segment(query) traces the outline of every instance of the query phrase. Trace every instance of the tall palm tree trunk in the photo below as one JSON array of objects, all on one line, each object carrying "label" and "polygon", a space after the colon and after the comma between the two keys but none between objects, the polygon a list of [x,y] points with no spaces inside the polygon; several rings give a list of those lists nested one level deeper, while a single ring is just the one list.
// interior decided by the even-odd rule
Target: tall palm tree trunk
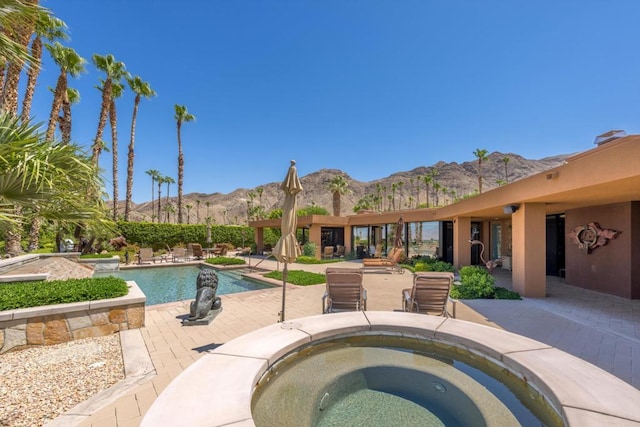
[{"label": "tall palm tree trunk", "polygon": [[[23,250],[21,244],[21,240],[22,236],[18,225],[13,227],[6,230],[5,235],[5,253],[12,257],[22,254]],[[16,205],[13,212],[18,218],[22,216],[22,206]]]},{"label": "tall palm tree trunk", "polygon": [[110,108],[112,88],[112,81],[108,78],[104,83],[101,107],[98,126],[95,139],[92,148],[92,162],[96,167],[99,162],[99,157],[102,151],[103,145],[103,135],[107,120],[108,115]]},{"label": "tall palm tree trunk", "polygon": [[59,113],[63,103],[63,98],[66,93],[67,89],[67,77],[66,72],[62,72],[58,77],[54,94],[50,116],[45,136],[46,140],[53,140],[55,133],[55,129],[58,122]]},{"label": "tall palm tree trunk", "polygon": [[117,124],[117,118],[115,101],[112,98],[110,105],[109,114],[109,118],[111,126],[112,142],[112,154],[113,162],[112,166],[113,180],[113,220],[117,222],[118,214],[119,185],[118,176],[118,147]]},{"label": "tall palm tree trunk", "polygon": [[[9,63],[4,83],[2,95],[2,110],[10,113],[17,117],[18,101],[18,91],[20,75],[24,64],[24,60],[17,60]],[[35,24],[35,20],[31,19],[25,19],[21,24],[16,26],[15,36],[13,37],[14,41],[26,50],[28,46],[29,39],[34,31]],[[38,0],[25,0],[25,4],[38,5]]]},{"label": "tall palm tree trunk", "polygon": [[157,207],[157,215],[158,223],[162,222],[161,221],[161,217],[160,219],[161,213],[161,190],[162,180],[158,180],[158,188]]},{"label": "tall palm tree trunk", "polygon": [[35,90],[37,79],[39,75],[41,67],[42,47],[42,40],[40,36],[36,36],[31,46],[31,54],[33,61],[27,71],[27,82],[25,90],[25,94],[23,99],[21,115],[22,120],[25,121],[29,120],[33,97]]},{"label": "tall palm tree trunk", "polygon": [[182,225],[183,219],[182,210],[183,184],[184,162],[184,158],[182,150],[181,135],[181,127],[179,122],[177,128],[178,146],[179,150],[178,159],[178,223]]},{"label": "tall palm tree trunk", "polygon": [[68,143],[71,141],[72,121],[71,103],[68,97],[65,92],[65,96],[63,100],[62,105],[63,116],[59,120],[59,124],[61,132],[62,140],[64,143]]},{"label": "tall palm tree trunk", "polygon": [[39,209],[37,207],[36,210],[35,215],[31,222],[30,232],[29,235],[28,252],[33,252],[39,248],[39,237],[43,219],[42,217],[38,216]]},{"label": "tall palm tree trunk", "polygon": [[132,197],[133,176],[134,172],[134,155],[135,131],[138,108],[141,97],[139,93],[135,98],[132,118],[130,138],[130,142],[128,146],[127,169],[126,196],[124,218],[125,221],[129,221],[129,217],[131,209]]}]

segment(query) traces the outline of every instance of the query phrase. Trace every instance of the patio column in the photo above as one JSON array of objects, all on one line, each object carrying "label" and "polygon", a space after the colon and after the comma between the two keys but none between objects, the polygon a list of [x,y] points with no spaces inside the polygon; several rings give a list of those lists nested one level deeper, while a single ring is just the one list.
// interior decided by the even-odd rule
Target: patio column
[{"label": "patio column", "polygon": [[353,248],[352,245],[352,227],[348,225],[347,224],[344,228],[344,236],[345,254],[350,254]]},{"label": "patio column", "polygon": [[315,255],[316,259],[321,259],[321,249],[322,251],[321,244],[321,225],[317,224],[309,225],[309,241],[310,241],[316,244],[316,253]]},{"label": "patio column", "polygon": [[256,251],[260,254],[264,249],[264,228],[262,227],[256,227],[255,232]]},{"label": "patio column", "polygon": [[512,215],[512,276],[513,290],[526,297],[546,297],[546,214],[545,203],[526,203],[520,205],[519,209]]},{"label": "patio column", "polygon": [[470,217],[457,217],[453,219],[453,253],[454,267],[458,269],[463,266],[471,265],[471,252],[469,240],[470,239],[471,221]]}]

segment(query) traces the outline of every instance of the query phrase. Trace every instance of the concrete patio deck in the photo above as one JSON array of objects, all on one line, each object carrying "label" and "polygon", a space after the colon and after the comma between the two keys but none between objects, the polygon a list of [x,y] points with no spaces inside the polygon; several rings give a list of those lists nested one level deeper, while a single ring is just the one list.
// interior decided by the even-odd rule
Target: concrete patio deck
[{"label": "concrete patio deck", "polygon": [[[527,299],[520,301],[475,300],[457,302],[456,318],[496,327],[520,334],[553,346],[588,361],[640,389],[640,301],[633,301],[584,290],[566,285],[563,280],[555,277],[547,277],[548,297],[544,299]],[[146,377],[123,388],[117,393],[104,393],[53,421],[52,425],[109,426],[138,426],[154,400],[174,378],[201,356],[234,338],[262,327],[276,323],[281,306],[282,288],[276,288],[222,296],[223,312],[208,326],[183,327],[179,318],[189,312],[189,301],[146,307],[146,326],[139,330],[156,372],[151,378]],[[396,311],[401,309],[401,290],[411,286],[412,274],[367,273],[363,281],[368,293],[368,311]],[[304,287],[287,286],[286,320],[321,314],[321,296],[324,291],[324,285]],[[510,272],[499,270],[494,272],[499,286],[510,287]],[[323,272],[327,265],[294,265],[289,269],[303,269],[308,271]],[[283,268],[274,261],[263,261],[260,266],[269,269]],[[342,262],[331,266],[360,267],[360,262]],[[145,351],[137,348],[138,356]],[[250,264],[255,265],[258,260],[252,259]]]}]

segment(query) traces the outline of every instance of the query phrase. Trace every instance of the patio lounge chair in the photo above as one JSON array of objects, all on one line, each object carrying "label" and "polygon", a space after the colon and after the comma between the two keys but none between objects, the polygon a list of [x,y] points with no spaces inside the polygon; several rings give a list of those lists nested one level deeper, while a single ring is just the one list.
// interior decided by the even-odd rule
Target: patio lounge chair
[{"label": "patio lounge chair", "polygon": [[453,273],[447,272],[420,272],[415,274],[412,288],[403,290],[403,297],[402,302],[404,311],[448,317],[447,305],[450,289],[453,283],[454,277]]},{"label": "patio lounge chair", "polygon": [[172,252],[172,262],[176,263],[177,262],[185,262],[187,257],[187,252],[186,248],[182,247],[174,247],[173,251]]},{"label": "patio lounge chair", "polygon": [[334,248],[333,246],[325,246],[323,249],[322,255],[322,259],[329,259],[333,258]]},{"label": "patio lounge chair", "polygon": [[363,287],[363,273],[361,269],[354,269],[330,267],[326,269],[326,289],[322,299],[322,310],[323,314],[343,311],[353,311],[366,310],[366,291]]},{"label": "patio lounge chair", "polygon": [[155,263],[156,259],[156,258],[153,254],[153,249],[151,248],[140,248],[140,249],[137,255],[138,260],[138,264],[147,264],[151,262]]},{"label": "patio lounge chair", "polygon": [[203,250],[201,244],[197,243],[193,243],[191,244],[192,250],[192,257],[197,259],[200,260],[204,258]]},{"label": "patio lounge chair", "polygon": [[386,258],[363,259],[363,264],[365,271],[371,269],[378,269],[389,270],[393,272],[404,273],[404,269],[398,264],[403,254],[403,249],[401,248],[394,247],[390,252]]}]

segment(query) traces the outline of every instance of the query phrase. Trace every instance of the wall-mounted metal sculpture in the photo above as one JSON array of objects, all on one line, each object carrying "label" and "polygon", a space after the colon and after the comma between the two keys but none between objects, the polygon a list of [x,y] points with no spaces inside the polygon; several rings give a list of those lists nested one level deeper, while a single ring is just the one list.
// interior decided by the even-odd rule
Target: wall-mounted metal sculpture
[{"label": "wall-mounted metal sculpture", "polygon": [[602,229],[598,223],[593,222],[586,225],[582,225],[577,227],[572,231],[568,235],[579,248],[588,254],[598,247],[606,245],[610,239],[616,238],[620,232],[618,231],[607,229]]}]

